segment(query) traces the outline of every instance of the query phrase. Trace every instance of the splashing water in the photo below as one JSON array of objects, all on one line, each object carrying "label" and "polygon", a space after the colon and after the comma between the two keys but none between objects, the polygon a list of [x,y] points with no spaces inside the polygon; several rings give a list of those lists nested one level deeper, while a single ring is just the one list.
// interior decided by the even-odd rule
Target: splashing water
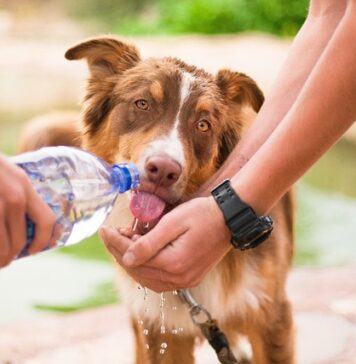
[{"label": "splashing water", "polygon": [[160,296],[160,320],[161,320],[160,324],[160,328],[161,334],[164,334],[166,332],[165,323],[165,319],[164,310],[165,300],[164,293],[161,293]]},{"label": "splashing water", "polygon": [[166,342],[163,342],[161,343],[160,354],[164,354],[168,346]]},{"label": "splashing water", "polygon": [[[167,331],[165,324],[165,305],[166,299],[163,292],[160,294],[159,305],[160,327],[160,334],[165,335]],[[148,328],[144,328],[144,321],[141,319],[138,320],[138,325],[142,327],[143,331],[142,330],[143,335],[148,336],[149,332]],[[144,295],[143,299],[147,304],[148,296],[148,291],[147,287],[144,287],[138,284],[138,289],[141,290],[143,289]],[[161,342],[159,353],[162,355],[165,354],[168,346],[166,342]],[[132,230],[134,234],[138,228],[139,219],[135,217],[132,224]],[[183,327],[175,328],[169,331],[173,335],[177,335],[183,332]],[[149,229],[149,222],[145,222],[143,226],[146,230]],[[171,307],[172,311],[177,311],[178,308],[174,303]],[[179,291],[175,290],[171,292],[173,296],[177,296]],[[143,308],[145,315],[149,310],[147,306]],[[146,343],[144,347],[148,350],[150,349],[150,345]]]}]

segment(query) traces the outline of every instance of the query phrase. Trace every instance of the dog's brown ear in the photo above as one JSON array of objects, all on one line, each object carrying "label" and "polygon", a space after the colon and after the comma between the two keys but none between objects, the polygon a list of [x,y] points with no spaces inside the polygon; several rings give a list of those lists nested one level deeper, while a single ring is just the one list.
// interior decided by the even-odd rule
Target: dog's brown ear
[{"label": "dog's brown ear", "polygon": [[85,105],[83,117],[88,133],[93,134],[98,128],[101,123],[112,109],[114,105],[112,93],[116,83],[115,76],[121,74],[125,71],[135,66],[140,60],[140,56],[138,51],[135,46],[120,41],[120,40],[110,37],[103,37],[85,41],[71,48],[65,53],[65,57],[69,60],[73,60],[86,59],[89,68],[90,74],[87,86],[87,91],[85,97]]},{"label": "dog's brown ear", "polygon": [[67,50],[65,57],[69,60],[77,60],[85,58],[87,61],[92,76],[97,77],[107,77],[115,74],[119,74],[134,66],[139,62],[140,58],[139,52],[135,46],[121,42],[120,40],[110,37],[104,37],[100,38],[97,38],[85,41]]},{"label": "dog's brown ear", "polygon": [[[220,143],[220,147],[218,165],[222,164],[240,139],[243,132],[253,120],[256,114],[260,109],[264,101],[264,97],[263,93],[254,80],[245,74],[224,69],[219,71],[216,77],[216,82],[221,92],[227,106],[226,113],[225,124],[224,122],[225,129]],[[250,113],[246,113],[243,108],[252,109]]]},{"label": "dog's brown ear", "polygon": [[232,71],[225,69],[218,71],[216,79],[217,84],[222,92],[223,96],[229,101],[241,105],[250,105],[257,113],[262,105],[264,101],[264,96],[262,92],[258,86],[255,81],[248,76],[242,73]]}]

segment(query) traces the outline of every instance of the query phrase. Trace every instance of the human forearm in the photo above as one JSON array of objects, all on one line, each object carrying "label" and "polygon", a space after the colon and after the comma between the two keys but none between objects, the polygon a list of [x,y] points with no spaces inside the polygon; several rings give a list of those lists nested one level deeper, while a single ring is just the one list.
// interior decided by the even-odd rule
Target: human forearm
[{"label": "human forearm", "polygon": [[344,13],[346,1],[322,0],[321,4],[319,0],[315,0],[311,2],[310,11],[306,21],[294,41],[287,57],[283,65],[265,102],[252,125],[242,139],[223,166],[215,176],[202,187],[202,195],[208,195],[212,186],[216,184],[220,181],[233,175],[251,158],[256,151],[266,140],[286,114],[293,104],[305,82],[333,34],[338,24]]},{"label": "human forearm", "polygon": [[332,144],[336,142],[352,123],[356,116],[356,78],[356,53],[353,46],[356,35],[356,5],[349,8],[328,46],[313,71],[291,110],[266,142],[233,180],[233,185],[244,200],[248,202],[260,213],[266,213],[290,187]]}]

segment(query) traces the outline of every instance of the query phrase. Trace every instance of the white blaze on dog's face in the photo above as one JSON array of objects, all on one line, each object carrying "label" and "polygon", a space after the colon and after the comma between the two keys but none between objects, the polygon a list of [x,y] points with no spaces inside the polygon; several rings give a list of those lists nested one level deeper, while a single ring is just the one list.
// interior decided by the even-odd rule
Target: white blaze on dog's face
[{"label": "white blaze on dog's face", "polygon": [[101,38],[82,43],[68,51],[66,55],[69,59],[86,58],[89,65],[90,71],[84,114],[84,120],[87,130],[85,141],[87,148],[110,162],[130,161],[139,166],[142,181],[140,189],[147,192],[148,201],[154,201],[153,195],[170,204],[174,204],[187,195],[191,194],[213,174],[239,140],[245,123],[243,107],[247,106],[257,111],[263,102],[262,93],[250,78],[242,74],[225,70],[219,72],[216,77],[204,71],[173,58],[141,60],[135,48],[112,38]]}]

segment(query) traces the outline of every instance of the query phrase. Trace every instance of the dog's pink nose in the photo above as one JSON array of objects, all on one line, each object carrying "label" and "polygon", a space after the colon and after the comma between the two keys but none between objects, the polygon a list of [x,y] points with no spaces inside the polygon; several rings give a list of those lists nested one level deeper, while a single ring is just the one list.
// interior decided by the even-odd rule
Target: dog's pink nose
[{"label": "dog's pink nose", "polygon": [[148,158],[145,165],[145,169],[147,176],[148,180],[157,184],[163,187],[169,187],[173,185],[179,178],[182,172],[182,168],[180,164],[167,156],[161,155],[156,155]]}]

